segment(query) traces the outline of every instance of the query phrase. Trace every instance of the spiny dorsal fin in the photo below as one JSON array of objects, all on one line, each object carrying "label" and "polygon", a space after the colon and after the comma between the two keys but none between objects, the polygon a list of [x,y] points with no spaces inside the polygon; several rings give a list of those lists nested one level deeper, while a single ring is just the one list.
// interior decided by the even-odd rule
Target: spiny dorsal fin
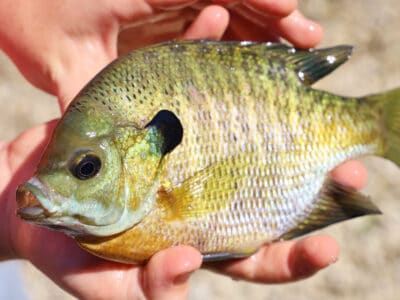
[{"label": "spiny dorsal fin", "polygon": [[263,47],[268,49],[268,51],[278,51],[294,65],[294,70],[301,81],[306,85],[311,85],[317,81],[330,73],[350,58],[353,47],[348,45],[341,45],[327,48],[303,50],[294,48],[284,44],[276,43],[263,43],[241,42],[240,45],[246,47],[257,47],[255,48]]},{"label": "spiny dorsal fin", "polygon": [[369,199],[369,198],[349,187],[344,186],[339,183],[334,181],[331,179],[327,179],[321,191],[315,207],[308,217],[295,228],[281,236],[280,239],[290,239],[295,238],[313,231],[341,221],[361,216],[372,214],[381,214],[381,212]]},{"label": "spiny dorsal fin", "polygon": [[[184,41],[171,41],[151,46],[151,48],[161,47],[169,45],[173,48],[178,48],[182,46],[203,44],[203,46],[219,47],[224,46],[238,47],[252,49],[258,49],[263,51],[256,51],[255,54],[260,55],[266,55],[265,51],[271,51],[276,53],[294,64],[294,69],[297,75],[302,82],[307,85],[311,85],[320,79],[333,71],[339,66],[348,60],[351,54],[353,47],[348,45],[341,45],[333,47],[321,49],[316,49],[302,50],[280,43],[263,42],[263,43],[247,41],[224,41],[198,40],[188,40]],[[145,50],[150,48],[143,48]]]},{"label": "spiny dorsal fin", "polygon": [[350,58],[352,51],[352,46],[344,45],[321,49],[312,49],[303,51],[299,50],[292,50],[293,54],[291,60],[295,65],[295,70],[300,80],[307,85],[311,85],[317,81],[330,73]]},{"label": "spiny dorsal fin", "polygon": [[285,57],[289,61],[294,64],[294,69],[299,79],[306,85],[311,85],[317,81],[330,73],[350,58],[353,47],[348,45],[341,45],[327,48],[303,50],[288,46],[287,44],[275,43],[239,42],[240,46],[252,48],[252,47],[259,48],[261,47],[270,51],[274,51],[278,52]]}]

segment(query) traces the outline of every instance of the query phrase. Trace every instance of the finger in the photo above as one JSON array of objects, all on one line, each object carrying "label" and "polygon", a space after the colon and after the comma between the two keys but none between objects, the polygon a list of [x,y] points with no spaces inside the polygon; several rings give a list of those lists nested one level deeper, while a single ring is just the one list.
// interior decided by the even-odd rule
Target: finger
[{"label": "finger", "polygon": [[228,11],[224,8],[220,6],[215,5],[211,5],[204,8],[186,31],[183,36],[184,39],[207,39],[218,40],[221,38],[229,24],[229,15]]},{"label": "finger", "polygon": [[261,16],[256,13],[251,11],[245,7],[239,7],[239,6],[235,9],[230,11],[231,19],[230,25],[224,36],[224,39],[233,40],[239,40],[262,41],[278,41],[279,38],[274,28],[265,23],[265,18]]},{"label": "finger", "polygon": [[333,238],[325,235],[319,235],[317,236],[311,236],[298,241],[293,241],[277,242],[263,247],[255,254],[248,258],[236,261],[219,263],[212,266],[212,269],[233,277],[236,279],[241,279],[255,282],[266,283],[280,283],[298,280],[309,276],[337,261],[339,250],[337,243]]},{"label": "finger", "polygon": [[186,299],[188,294],[189,280],[190,275],[201,266],[202,260],[201,254],[194,248],[186,246],[178,246],[161,251],[154,255],[147,264],[143,273],[142,284],[144,292],[149,299],[155,299],[159,300],[168,299]]},{"label": "finger", "polygon": [[298,11],[294,11],[293,13],[286,17],[281,19],[273,20],[271,24],[275,27],[280,36],[281,36],[290,42],[297,47],[302,48],[310,48],[314,47],[321,41],[323,34],[322,27],[318,24],[306,18]]},{"label": "finger", "polygon": [[[164,8],[168,9],[168,8],[172,9],[176,7],[179,8],[184,7],[190,5],[196,1],[197,0],[145,0],[147,1],[143,1],[143,3],[138,3],[143,7],[140,7],[140,8],[148,6],[150,7],[157,8]],[[121,13],[126,18],[132,19],[137,17],[135,14],[135,9],[138,5],[137,1],[132,0],[128,0],[128,6],[121,6],[119,2],[115,2],[116,9],[120,15]],[[122,11],[121,12],[120,11],[120,10],[125,9],[125,15]],[[126,12],[127,10],[129,13],[129,16]]]},{"label": "finger", "polygon": [[297,0],[275,1],[277,0],[244,0],[243,2],[245,5],[264,13],[271,16],[279,17],[283,17],[287,16],[293,12],[297,7]]},{"label": "finger", "polygon": [[229,8],[236,8],[242,4],[247,7],[253,11],[257,12],[265,16],[275,17],[284,17],[292,13],[297,7],[297,0],[287,0],[283,1],[269,0],[244,0],[240,1],[236,0],[214,0],[214,3],[222,5]]},{"label": "finger", "polygon": [[366,185],[367,179],[367,172],[364,166],[358,161],[351,160],[344,163],[337,167],[332,171],[330,175],[337,181],[343,185],[352,187],[358,190],[362,188]]},{"label": "finger", "polygon": [[7,164],[4,164],[9,167],[11,173],[14,173],[21,168],[22,164],[24,164],[24,168],[18,174],[19,180],[24,180],[31,175],[39,160],[51,134],[56,125],[59,120],[53,120],[43,124],[36,126],[25,131],[12,141],[6,147],[2,149],[1,156],[7,159]]},{"label": "finger", "polygon": [[22,231],[19,223],[17,227],[15,221],[20,221],[16,217],[16,209],[15,192],[18,186],[32,176],[34,172],[50,136],[56,124],[57,120],[53,120],[44,124],[39,125],[29,129],[22,133],[12,141],[4,144],[0,152],[0,164],[2,164],[2,175],[0,181],[0,185],[2,192],[2,198],[0,201],[0,209],[5,212],[7,221],[3,224],[8,224],[7,233],[11,238],[5,242],[12,246],[11,255],[16,255],[21,258],[21,251],[17,249],[19,244],[25,244],[18,241]]}]

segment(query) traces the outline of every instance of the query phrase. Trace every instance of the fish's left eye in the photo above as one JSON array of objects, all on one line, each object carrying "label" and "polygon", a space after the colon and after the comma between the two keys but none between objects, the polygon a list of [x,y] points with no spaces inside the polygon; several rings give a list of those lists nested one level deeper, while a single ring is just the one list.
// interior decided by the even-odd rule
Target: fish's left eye
[{"label": "fish's left eye", "polygon": [[71,166],[70,171],[75,177],[79,179],[84,180],[91,178],[97,175],[100,170],[101,166],[101,162],[100,158],[92,154],[87,154],[82,157],[79,161]]}]

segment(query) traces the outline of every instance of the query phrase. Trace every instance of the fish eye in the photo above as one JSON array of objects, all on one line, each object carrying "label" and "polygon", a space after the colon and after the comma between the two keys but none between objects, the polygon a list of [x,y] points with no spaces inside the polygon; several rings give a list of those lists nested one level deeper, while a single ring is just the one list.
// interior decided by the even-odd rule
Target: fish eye
[{"label": "fish eye", "polygon": [[100,158],[95,155],[91,154],[87,154],[85,155],[80,157],[80,159],[75,163],[71,166],[70,171],[75,177],[81,180],[84,180],[89,179],[97,175],[100,170],[101,166],[101,162]]}]

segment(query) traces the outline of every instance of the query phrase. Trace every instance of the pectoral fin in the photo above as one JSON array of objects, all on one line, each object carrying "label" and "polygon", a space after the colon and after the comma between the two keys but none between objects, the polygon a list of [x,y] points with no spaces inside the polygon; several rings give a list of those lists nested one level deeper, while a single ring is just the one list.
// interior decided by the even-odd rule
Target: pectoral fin
[{"label": "pectoral fin", "polygon": [[313,231],[341,221],[369,214],[381,214],[381,211],[365,196],[356,190],[336,182],[331,179],[327,179],[326,183],[321,191],[315,207],[308,217],[295,228],[284,234],[279,238],[284,240],[295,238]]},{"label": "pectoral fin", "polygon": [[175,200],[172,204],[172,209],[177,215],[188,218],[193,217],[199,217],[224,209],[233,199],[235,191],[238,187],[235,183],[237,180],[234,176],[230,176],[231,172],[235,172],[235,167],[225,161],[220,161],[200,171],[177,187],[170,192],[170,197]]}]

